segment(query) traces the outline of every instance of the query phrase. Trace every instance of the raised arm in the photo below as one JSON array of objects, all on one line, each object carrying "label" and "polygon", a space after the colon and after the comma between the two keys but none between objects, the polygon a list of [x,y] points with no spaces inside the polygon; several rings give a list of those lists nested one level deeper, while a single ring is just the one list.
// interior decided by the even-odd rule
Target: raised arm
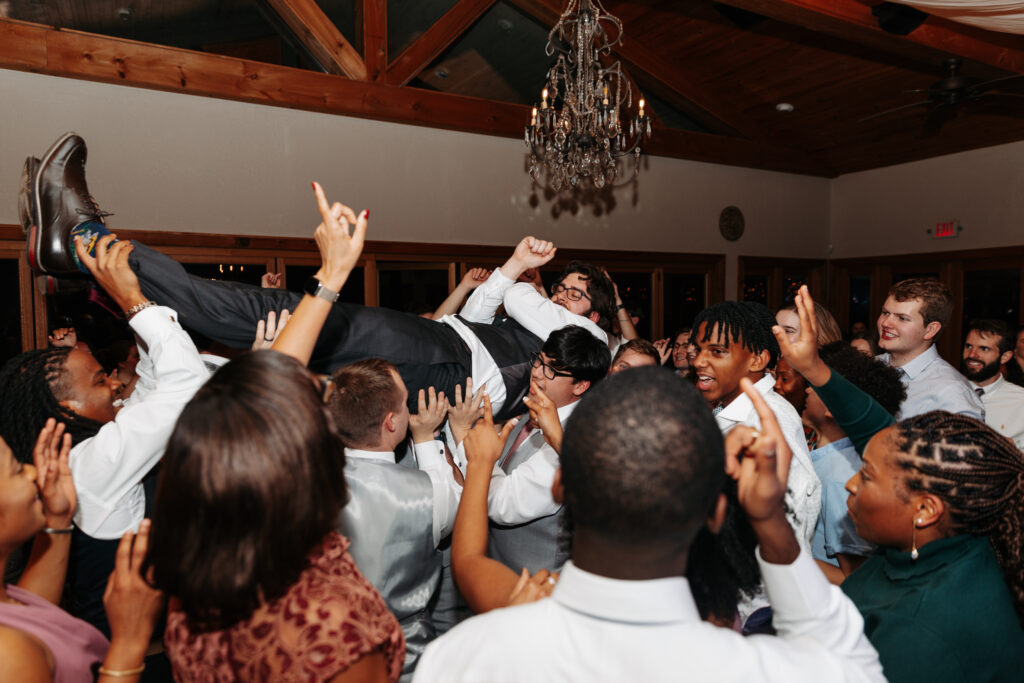
[{"label": "raised arm", "polygon": [[482,285],[490,277],[491,271],[483,268],[472,268],[467,271],[460,282],[451,293],[433,313],[432,317],[435,321],[446,315],[453,315],[458,312],[459,308],[470,292]]},{"label": "raised arm", "polygon": [[639,336],[633,323],[629,312],[625,307],[621,299],[617,285],[606,270],[602,270],[604,274],[612,284],[615,299],[616,315],[622,338],[627,341],[635,339]]},{"label": "raised arm", "polygon": [[506,605],[519,577],[511,569],[487,556],[488,524],[488,494],[491,472],[501,453],[509,434],[515,425],[515,421],[508,421],[500,433],[495,430],[489,398],[484,396],[484,417],[471,429],[464,442],[467,460],[466,477],[461,500],[456,518],[452,542],[451,563],[452,573],[460,591],[474,612],[480,613]]},{"label": "raised arm", "polygon": [[[351,208],[339,203],[329,205],[321,186],[314,182],[313,187],[321,220],[313,234],[321,255],[322,264],[315,276],[323,287],[337,294],[344,285],[356,264],[363,248],[367,226],[369,211],[362,211],[357,218]],[[321,329],[334,303],[319,296],[306,294],[290,317],[289,324],[279,335],[273,345],[272,349],[292,356],[304,364],[308,363]],[[354,228],[349,235],[349,225],[354,223]]]},{"label": "raised arm", "polygon": [[[528,235],[517,245],[512,256],[499,268],[494,270],[483,284],[473,291],[460,313],[462,317],[471,322],[488,323],[493,319],[497,310],[504,301],[505,293],[516,284],[519,277],[530,270],[534,270],[550,261],[556,253],[556,249],[552,243]],[[532,284],[522,283],[524,287],[529,286],[531,292],[542,300],[547,300]]]},{"label": "raised arm", "polygon": [[409,427],[413,437],[415,455],[419,469],[427,474],[431,483],[433,499],[433,539],[435,546],[445,537],[451,533],[461,492],[445,456],[443,444],[434,438],[435,431],[443,422],[449,410],[449,402],[443,392],[437,393],[433,387],[429,387],[429,401],[423,388],[418,391],[418,413],[409,417]]}]

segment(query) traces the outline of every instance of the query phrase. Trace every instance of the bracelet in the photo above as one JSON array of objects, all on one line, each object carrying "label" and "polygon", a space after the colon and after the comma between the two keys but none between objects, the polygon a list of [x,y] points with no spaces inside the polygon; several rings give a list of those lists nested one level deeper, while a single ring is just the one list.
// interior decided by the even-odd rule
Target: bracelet
[{"label": "bracelet", "polygon": [[114,677],[125,677],[137,675],[143,672],[145,668],[145,662],[143,664],[134,669],[116,670],[107,669],[101,665],[98,670],[98,674]]},{"label": "bracelet", "polygon": [[133,317],[146,308],[147,308],[159,305],[152,300],[148,300],[134,305],[125,312],[127,320],[131,320]]},{"label": "bracelet", "polygon": [[625,308],[624,304],[619,304],[616,306],[616,310],[621,310]]},{"label": "bracelet", "polygon": [[74,528],[73,526],[68,526],[70,527],[59,529],[47,527],[42,530],[48,534],[54,535],[71,534]]}]

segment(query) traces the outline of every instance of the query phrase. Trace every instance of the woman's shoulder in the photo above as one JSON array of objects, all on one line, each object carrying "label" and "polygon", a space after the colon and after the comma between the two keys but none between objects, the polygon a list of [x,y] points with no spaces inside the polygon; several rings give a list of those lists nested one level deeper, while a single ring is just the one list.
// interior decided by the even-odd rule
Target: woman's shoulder
[{"label": "woman's shoulder", "polygon": [[53,671],[52,656],[42,642],[37,638],[12,626],[0,625],[0,681],[22,681],[29,683],[36,681],[52,681]]}]

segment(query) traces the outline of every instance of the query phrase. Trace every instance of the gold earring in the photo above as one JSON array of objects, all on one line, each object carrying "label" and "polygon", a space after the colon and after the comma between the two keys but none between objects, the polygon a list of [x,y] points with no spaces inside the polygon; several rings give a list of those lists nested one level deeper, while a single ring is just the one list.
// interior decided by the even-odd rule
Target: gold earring
[{"label": "gold earring", "polygon": [[912,549],[910,555],[912,561],[916,561],[919,556],[919,552],[916,546],[916,529],[923,521],[919,519],[915,519],[913,528],[912,533]]}]

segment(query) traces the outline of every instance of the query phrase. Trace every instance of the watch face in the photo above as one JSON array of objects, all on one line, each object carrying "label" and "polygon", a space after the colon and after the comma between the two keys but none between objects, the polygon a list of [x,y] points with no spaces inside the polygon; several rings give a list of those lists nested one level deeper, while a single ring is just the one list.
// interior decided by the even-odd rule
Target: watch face
[{"label": "watch face", "polygon": [[312,296],[316,296],[317,292],[321,285],[320,281],[316,277],[311,277],[306,280],[304,287],[304,292]]},{"label": "watch face", "polygon": [[745,220],[742,212],[737,206],[727,206],[721,211],[719,221],[719,227],[721,235],[727,240],[732,241],[736,241],[743,235],[745,226]]}]

